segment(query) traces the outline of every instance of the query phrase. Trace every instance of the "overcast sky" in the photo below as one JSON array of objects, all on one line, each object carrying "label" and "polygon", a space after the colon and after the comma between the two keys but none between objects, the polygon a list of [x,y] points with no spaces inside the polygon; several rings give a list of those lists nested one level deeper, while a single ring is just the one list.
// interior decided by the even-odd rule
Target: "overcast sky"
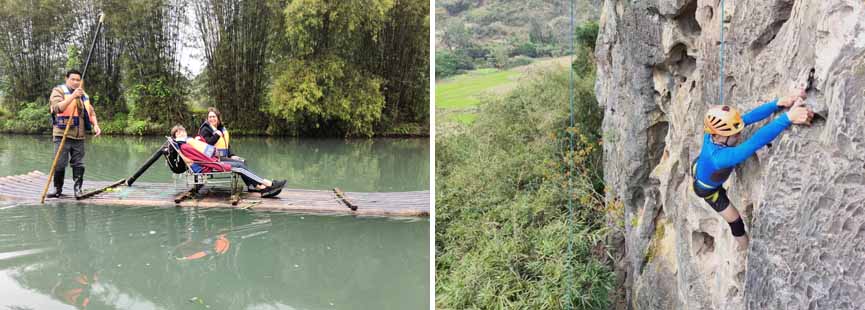
[{"label": "overcast sky", "polygon": [[186,42],[180,49],[180,60],[181,64],[191,75],[187,77],[191,78],[197,75],[202,71],[205,64],[203,52],[203,48],[196,29],[193,24],[195,20],[195,13],[193,9],[189,8],[186,11],[189,24],[181,29],[181,42]]}]

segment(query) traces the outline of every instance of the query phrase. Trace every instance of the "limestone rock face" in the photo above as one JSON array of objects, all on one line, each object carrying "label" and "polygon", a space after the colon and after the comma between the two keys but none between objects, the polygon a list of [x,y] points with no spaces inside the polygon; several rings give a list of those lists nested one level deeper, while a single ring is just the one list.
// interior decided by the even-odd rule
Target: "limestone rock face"
[{"label": "limestone rock face", "polygon": [[[606,0],[603,4],[596,53],[598,72],[596,94],[604,110],[605,178],[608,186],[607,203],[624,208],[624,241],[620,263],[629,308],[646,309],[862,309],[865,304],[865,1],[855,0],[725,0],[723,23],[719,0]],[[752,241],[748,253],[735,251],[735,243],[726,222],[691,190],[690,163],[698,157],[702,142],[702,116],[711,105],[719,103],[721,90],[725,103],[747,111],[764,101],[790,94],[793,87],[806,82],[812,71],[815,78],[807,103],[817,113],[812,126],[793,126],[737,169],[726,185],[733,206],[742,212]],[[720,75],[720,39],[722,23],[724,36],[724,73]],[[776,116],[748,127],[743,135],[747,137]]]}]

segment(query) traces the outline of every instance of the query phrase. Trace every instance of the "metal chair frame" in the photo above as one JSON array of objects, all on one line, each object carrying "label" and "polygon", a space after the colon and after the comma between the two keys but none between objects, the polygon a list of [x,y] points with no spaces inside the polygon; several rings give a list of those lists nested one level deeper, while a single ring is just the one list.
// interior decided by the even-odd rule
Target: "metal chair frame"
[{"label": "metal chair frame", "polygon": [[[186,167],[185,172],[181,174],[171,173],[175,176],[174,181],[175,187],[177,187],[177,180],[182,177],[185,181],[185,187],[188,189],[194,189],[196,192],[205,186],[217,187],[218,186],[227,186],[230,190],[232,196],[238,195],[242,192],[244,187],[241,178],[238,174],[231,171],[217,172],[205,172],[199,173],[193,172],[188,163],[184,160]],[[185,159],[174,140],[169,137],[166,137],[174,150],[178,152],[178,155]],[[192,161],[193,164],[219,163],[215,161]]]}]

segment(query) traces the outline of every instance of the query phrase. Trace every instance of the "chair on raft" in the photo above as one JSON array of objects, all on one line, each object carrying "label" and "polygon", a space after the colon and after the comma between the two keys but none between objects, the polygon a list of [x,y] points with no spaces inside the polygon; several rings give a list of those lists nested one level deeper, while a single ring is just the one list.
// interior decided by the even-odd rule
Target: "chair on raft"
[{"label": "chair on raft", "polygon": [[231,171],[218,171],[197,173],[192,170],[187,163],[198,164],[217,163],[213,162],[192,161],[182,155],[178,143],[169,137],[166,137],[169,147],[165,148],[163,152],[167,165],[174,175],[174,182],[176,188],[178,179],[184,179],[187,191],[175,197],[175,203],[179,203],[184,200],[198,193],[205,186],[214,187],[228,187],[230,191],[230,196],[229,200],[232,205],[237,205],[240,199],[240,195],[244,188],[242,180],[238,174]]}]

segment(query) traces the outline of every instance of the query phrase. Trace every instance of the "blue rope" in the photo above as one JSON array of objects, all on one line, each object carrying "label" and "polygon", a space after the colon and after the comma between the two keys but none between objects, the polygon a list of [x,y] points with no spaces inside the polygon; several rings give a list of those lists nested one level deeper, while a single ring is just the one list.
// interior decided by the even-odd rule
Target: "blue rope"
[{"label": "blue rope", "polygon": [[720,52],[719,50],[720,58],[720,62],[719,85],[719,104],[724,105],[724,90],[723,86],[724,76],[724,49],[725,45],[724,38],[724,23],[725,13],[724,0],[721,0],[720,3],[721,16],[720,17]]},{"label": "blue rope", "polygon": [[575,51],[575,0],[570,1],[570,22],[571,46],[569,68],[569,96],[570,126],[568,131],[569,135],[569,152],[567,157],[568,163],[568,218],[567,223],[569,234],[565,272],[567,273],[566,278],[567,283],[566,288],[566,309],[573,309],[573,300],[571,295],[573,282],[573,242],[574,236],[573,225],[574,214],[573,201],[573,174],[574,134],[573,129],[575,125],[574,108],[575,97],[574,84],[574,70],[573,66]]}]

